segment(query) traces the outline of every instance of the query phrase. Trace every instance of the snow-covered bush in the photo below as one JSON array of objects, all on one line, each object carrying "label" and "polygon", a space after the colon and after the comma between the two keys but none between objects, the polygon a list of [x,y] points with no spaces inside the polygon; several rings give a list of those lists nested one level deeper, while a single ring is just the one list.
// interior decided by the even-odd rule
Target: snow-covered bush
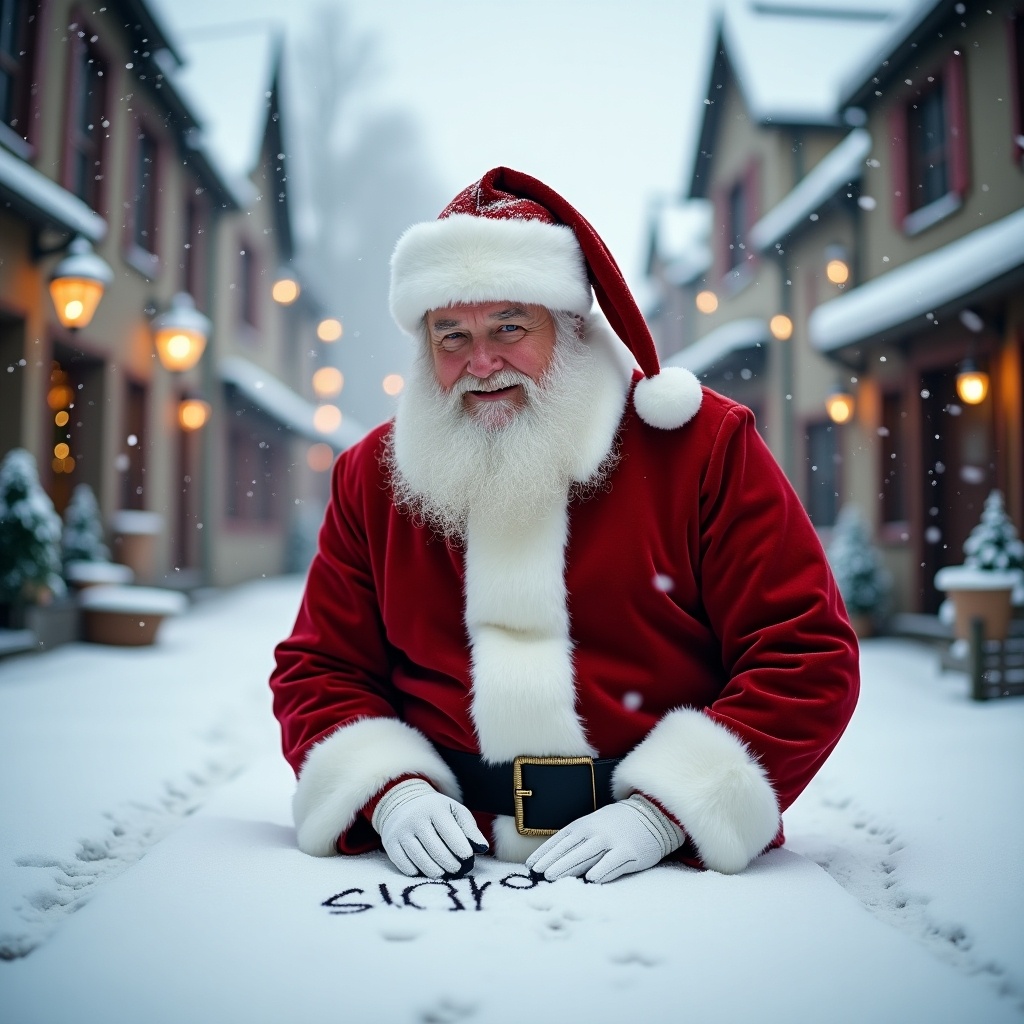
[{"label": "snow-covered bush", "polygon": [[964,564],[978,569],[997,572],[1016,571],[1019,575],[1019,580],[1013,594],[1013,604],[1024,604],[1024,543],[1019,538],[1015,527],[1005,511],[1002,493],[997,489],[991,491],[985,501],[980,521],[971,532],[963,546],[965,557]]},{"label": "snow-covered bush", "polygon": [[840,511],[827,552],[828,559],[848,612],[853,616],[865,616],[876,625],[886,614],[891,588],[891,578],[871,540],[864,520],[857,505],[846,505]]},{"label": "snow-covered bush", "polygon": [[974,528],[964,543],[965,565],[988,570],[1003,571],[1015,569],[1024,569],[1024,543],[1019,539],[1015,528],[1005,511],[1003,497],[999,490],[992,490],[986,499],[980,521]]},{"label": "snow-covered bush", "polygon": [[62,541],[64,564],[75,561],[108,561],[110,553],[103,539],[104,533],[97,500],[91,486],[82,482],[76,486],[64,514]]},{"label": "snow-covered bush", "polygon": [[34,457],[25,449],[14,449],[7,454],[0,466],[0,602],[15,605],[47,602],[51,597],[64,595],[65,588],[61,573],[61,520],[39,482]]}]

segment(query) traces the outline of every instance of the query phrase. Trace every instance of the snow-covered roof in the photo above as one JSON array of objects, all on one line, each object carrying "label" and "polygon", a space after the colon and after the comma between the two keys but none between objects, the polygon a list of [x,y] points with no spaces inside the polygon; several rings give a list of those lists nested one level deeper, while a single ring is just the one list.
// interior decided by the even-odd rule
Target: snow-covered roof
[{"label": "snow-covered roof", "polygon": [[1023,208],[994,223],[978,229],[940,248],[900,266],[816,308],[808,320],[811,343],[820,351],[834,351],[912,320],[969,294],[979,287],[1024,264],[1024,212]]},{"label": "snow-covered roof", "polygon": [[346,449],[362,438],[367,429],[347,419],[335,431],[325,432],[318,429],[313,421],[316,407],[275,377],[244,358],[232,356],[221,361],[219,372],[222,381],[234,386],[263,411],[294,432],[311,440],[326,442],[337,451]]},{"label": "snow-covered roof", "polygon": [[876,54],[883,41],[889,39],[909,0],[786,0],[780,3],[763,0],[735,0],[727,6],[723,27],[725,42],[751,117],[756,121],[798,124],[838,124],[844,87],[853,67],[862,67],[868,54]]},{"label": "snow-covered roof", "polygon": [[99,242],[106,234],[108,223],[84,202],[13,154],[0,147],[0,198],[28,209],[34,216],[65,230],[81,235],[93,242]]},{"label": "snow-covered roof", "polygon": [[750,241],[758,250],[765,250],[790,233],[844,186],[859,178],[866,158],[871,151],[872,139],[867,129],[859,128],[854,130],[819,162],[790,192],[752,227],[750,233]]},{"label": "snow-covered roof", "polygon": [[705,200],[692,200],[684,202],[664,204],[656,214],[654,243],[656,254],[664,265],[666,275],[672,283],[679,285],[688,283],[708,269],[712,261],[712,254],[709,242],[712,216],[712,204]]},{"label": "snow-covered roof", "polygon": [[943,0],[906,0],[901,9],[895,12],[887,24],[886,31],[876,45],[859,54],[854,64],[845,64],[839,92],[840,101],[845,104],[851,99],[879,68],[922,23]]},{"label": "snow-covered roof", "polygon": [[748,349],[753,349],[769,341],[769,330],[766,321],[758,318],[744,318],[726,323],[686,348],[663,361],[664,366],[681,366],[696,374],[704,373],[730,355]]}]

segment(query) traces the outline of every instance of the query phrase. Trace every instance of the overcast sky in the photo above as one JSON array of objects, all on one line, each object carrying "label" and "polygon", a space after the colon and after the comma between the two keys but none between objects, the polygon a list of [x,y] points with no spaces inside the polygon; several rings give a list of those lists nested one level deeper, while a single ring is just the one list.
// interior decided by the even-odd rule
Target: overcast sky
[{"label": "overcast sky", "polygon": [[[376,35],[380,64],[372,102],[410,109],[420,122],[429,159],[448,199],[491,167],[503,163],[541,178],[571,201],[600,231],[634,287],[642,281],[647,210],[657,198],[678,194],[689,166],[692,143],[703,101],[714,0],[351,0],[347,5],[356,28]],[[186,45],[199,28],[233,23],[241,34],[253,21],[266,19],[293,34],[308,34],[322,0],[152,0],[167,27]]]}]

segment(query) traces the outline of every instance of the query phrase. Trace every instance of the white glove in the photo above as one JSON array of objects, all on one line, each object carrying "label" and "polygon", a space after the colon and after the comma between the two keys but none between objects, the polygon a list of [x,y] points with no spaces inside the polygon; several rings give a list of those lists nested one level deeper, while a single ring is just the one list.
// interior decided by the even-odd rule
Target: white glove
[{"label": "white glove", "polygon": [[370,819],[390,859],[399,870],[409,876],[423,875],[432,879],[461,877],[472,870],[475,854],[487,851],[488,845],[469,810],[461,804],[440,793],[423,779],[408,779],[392,787],[379,801]]},{"label": "white glove", "polygon": [[610,804],[572,822],[553,835],[527,859],[526,866],[534,873],[552,881],[562,877],[583,875],[587,882],[604,882],[654,866],[685,843],[685,833],[655,805],[639,794],[632,794],[629,798]]}]

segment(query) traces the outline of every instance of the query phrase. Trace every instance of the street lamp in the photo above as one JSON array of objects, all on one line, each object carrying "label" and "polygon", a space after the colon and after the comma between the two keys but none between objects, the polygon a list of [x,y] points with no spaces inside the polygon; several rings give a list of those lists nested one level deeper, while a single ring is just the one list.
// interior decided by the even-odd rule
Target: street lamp
[{"label": "street lamp", "polygon": [[971,357],[962,361],[958,369],[956,381],[957,394],[964,403],[970,405],[977,405],[984,401],[987,396],[989,388],[989,377],[987,373],[978,369]]},{"label": "street lamp", "polygon": [[855,408],[855,398],[842,383],[837,383],[825,400],[826,410],[830,419],[839,426],[852,420]]},{"label": "street lamp", "polygon": [[49,289],[58,319],[65,328],[73,330],[88,326],[92,319],[106,288],[113,280],[113,272],[108,264],[94,252],[88,240],[77,235],[68,246],[67,253],[52,270],[49,282]]},{"label": "street lamp", "polygon": [[283,270],[278,275],[272,287],[272,297],[279,305],[290,305],[297,300],[301,291],[299,283],[289,271]]},{"label": "street lamp", "polygon": [[211,412],[211,405],[204,400],[193,398],[185,398],[178,405],[178,418],[179,424],[184,431],[191,432],[201,429],[209,419]]},{"label": "street lamp", "polygon": [[162,365],[169,371],[180,372],[188,370],[195,366],[204,351],[211,328],[211,320],[196,309],[192,297],[186,293],[178,293],[172,298],[170,306],[165,312],[154,317],[152,324],[156,349]]}]

